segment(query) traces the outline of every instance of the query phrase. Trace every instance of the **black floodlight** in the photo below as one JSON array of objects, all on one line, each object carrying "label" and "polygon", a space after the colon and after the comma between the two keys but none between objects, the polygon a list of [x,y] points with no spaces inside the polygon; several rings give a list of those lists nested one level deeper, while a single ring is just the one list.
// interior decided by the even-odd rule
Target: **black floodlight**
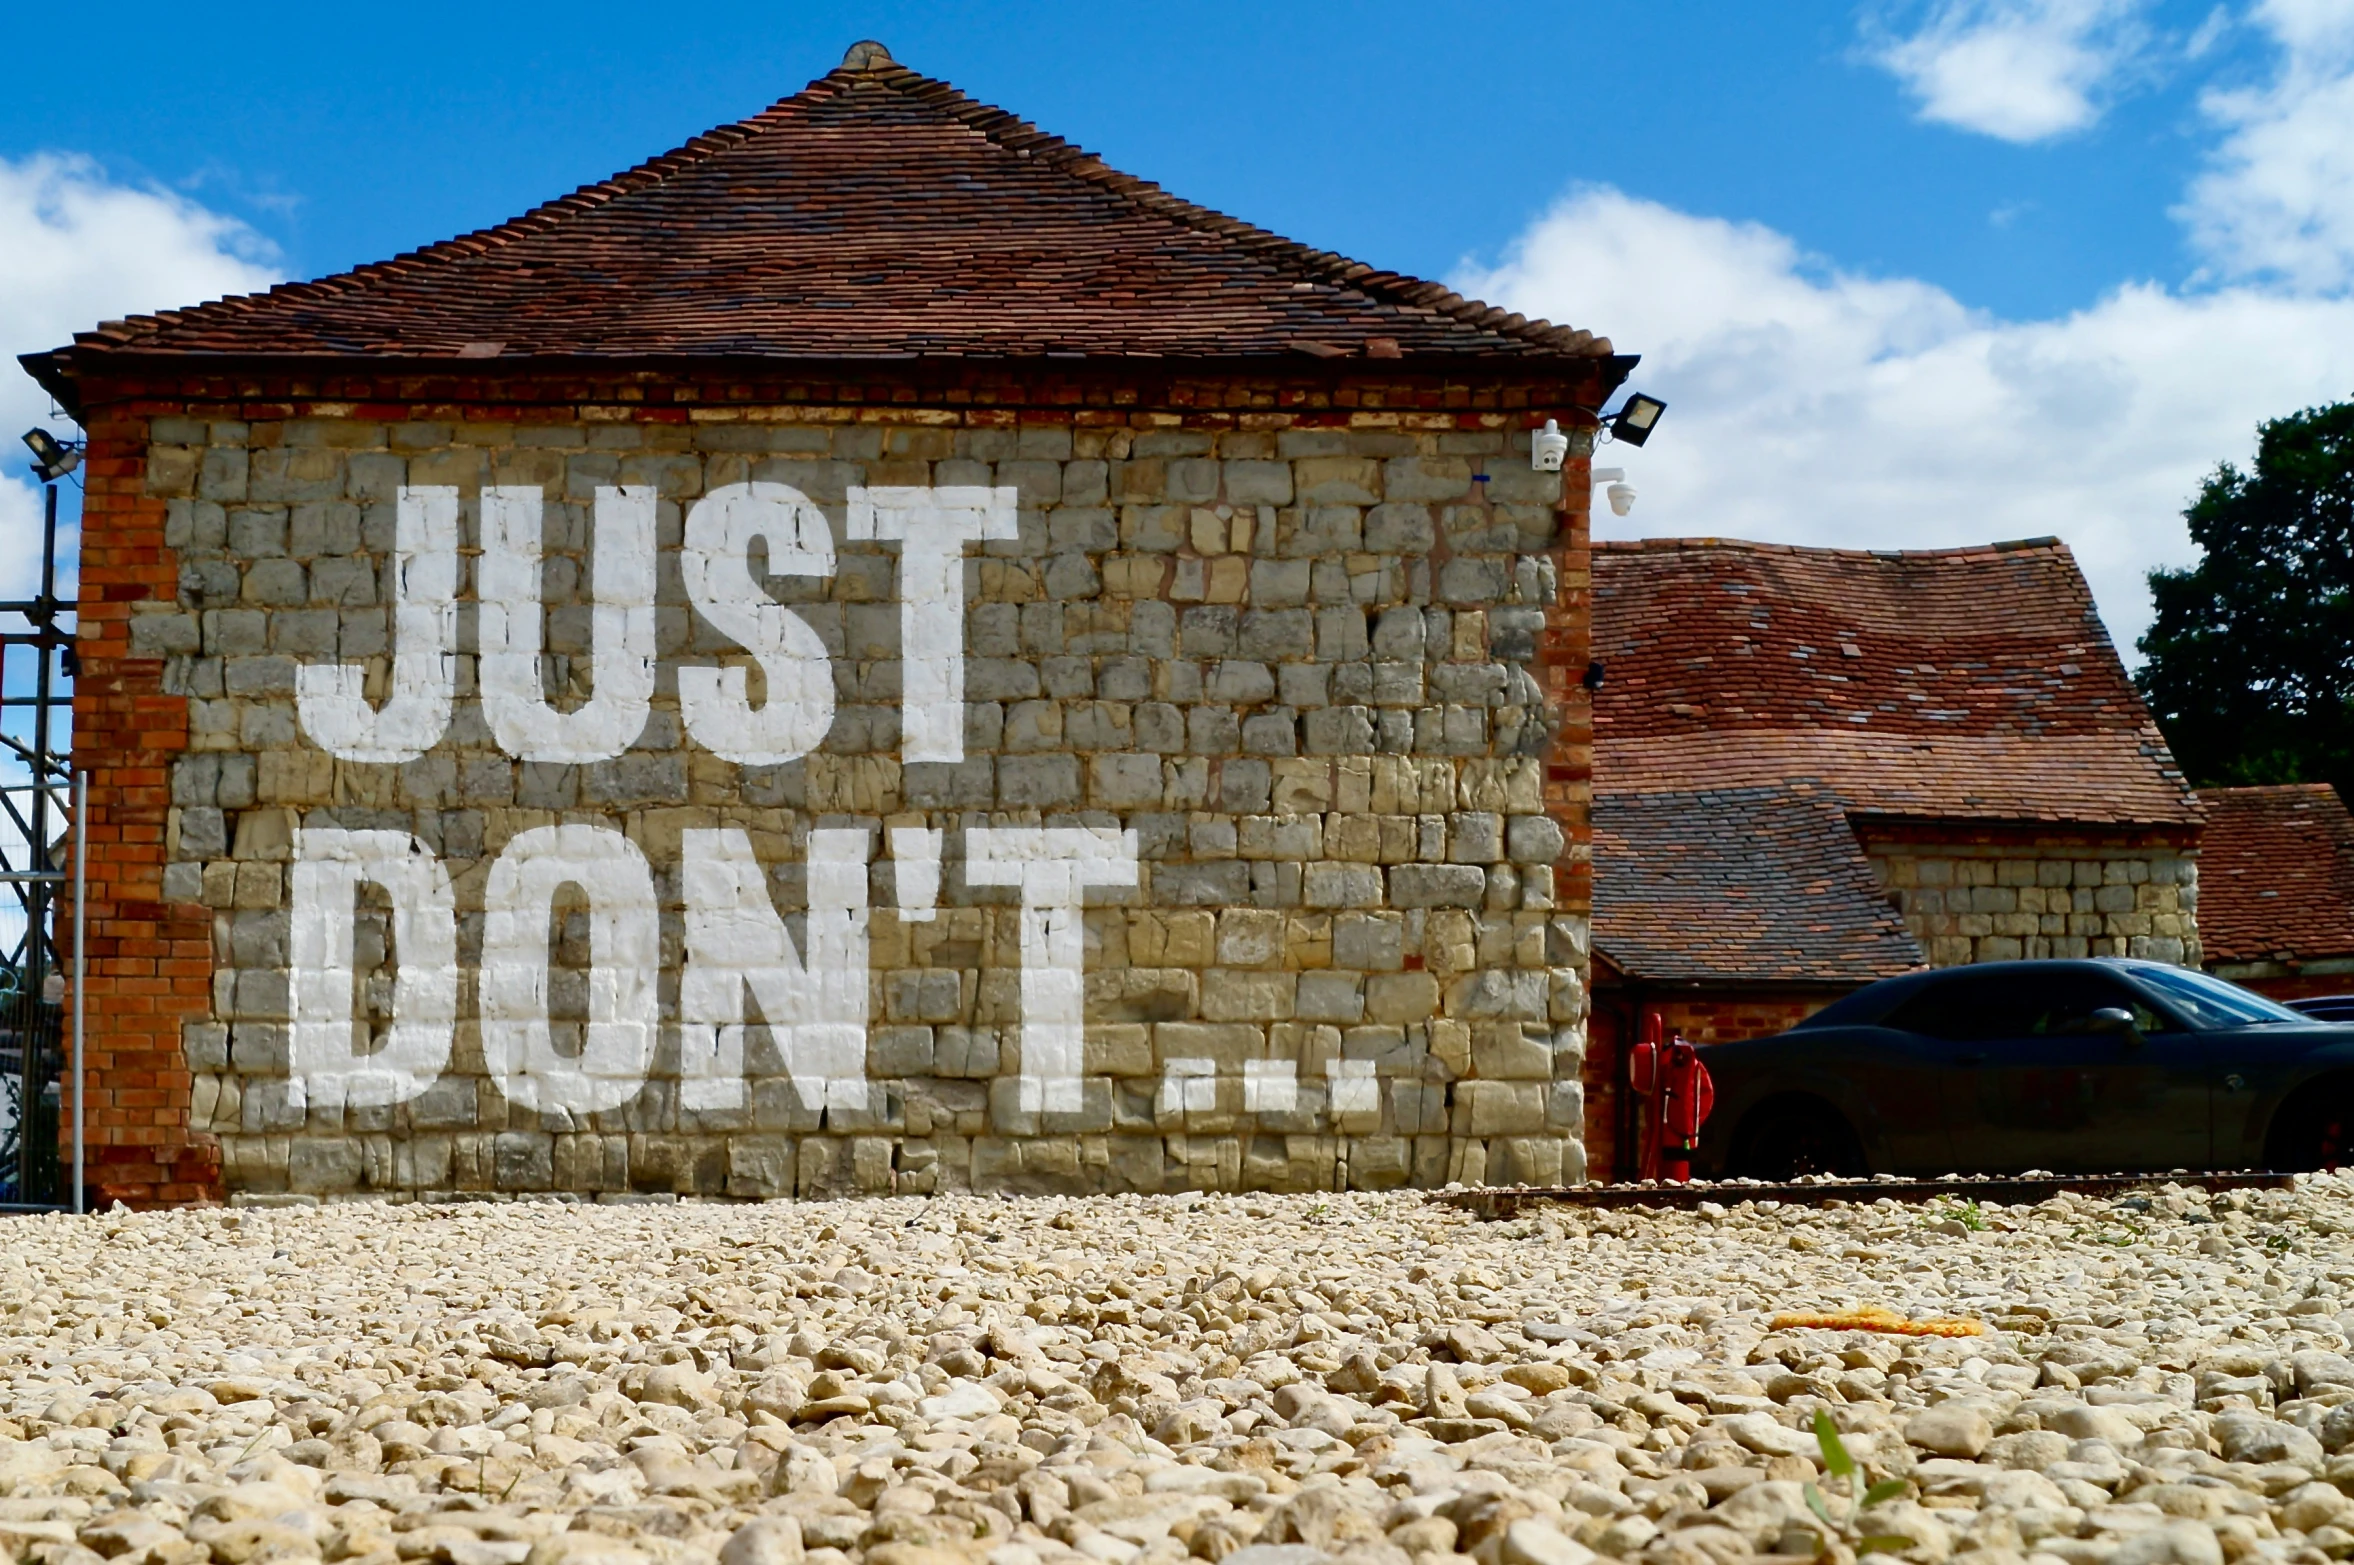
[{"label": "black floodlight", "polygon": [[1666,406],[1663,401],[1646,395],[1636,394],[1631,396],[1610,422],[1614,439],[1639,447],[1644,445]]},{"label": "black floodlight", "polygon": [[81,463],[81,451],[58,440],[46,430],[36,427],[23,434],[23,442],[33,453],[35,460],[35,472],[44,483],[53,482],[69,473]]}]

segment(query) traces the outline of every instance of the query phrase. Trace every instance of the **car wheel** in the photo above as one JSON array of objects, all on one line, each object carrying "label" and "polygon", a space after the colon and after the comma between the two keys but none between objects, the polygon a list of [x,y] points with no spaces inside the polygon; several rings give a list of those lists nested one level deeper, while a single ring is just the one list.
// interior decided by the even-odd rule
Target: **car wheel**
[{"label": "car wheel", "polygon": [[1835,1109],[1817,1100],[1784,1100],[1763,1105],[1743,1124],[1729,1168],[1732,1175],[1783,1182],[1802,1175],[1862,1176],[1869,1172],[1853,1130]]},{"label": "car wheel", "polygon": [[2354,1082],[2333,1081],[2315,1084],[2303,1090],[2279,1111],[2267,1141],[2266,1166],[2274,1172],[2309,1172],[2354,1165]]}]

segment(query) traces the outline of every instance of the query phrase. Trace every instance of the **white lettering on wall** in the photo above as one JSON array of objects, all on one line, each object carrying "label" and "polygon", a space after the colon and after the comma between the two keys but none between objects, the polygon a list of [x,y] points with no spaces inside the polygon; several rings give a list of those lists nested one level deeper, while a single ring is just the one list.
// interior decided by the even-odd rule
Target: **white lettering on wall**
[{"label": "white lettering on wall", "polygon": [[478,566],[478,626],[481,687],[485,716],[499,744],[511,755],[527,761],[582,763],[611,759],[627,750],[645,726],[656,679],[656,491],[649,486],[601,487],[595,491],[591,647],[592,695],[574,711],[560,712],[547,700],[542,669],[543,617],[541,582],[543,498],[537,486],[485,488],[481,497],[482,551]]},{"label": "white lettering on wall", "polygon": [[1021,1002],[1019,1108],[1024,1111],[1070,1112],[1081,1108],[1084,1049],[1084,958],[1083,900],[1086,887],[1135,886],[1138,880],[1138,836],[1133,830],[1086,828],[971,828],[966,833],[966,878],[969,883],[1020,887]]},{"label": "white lettering on wall", "polygon": [[902,641],[902,760],[909,762],[956,762],[964,760],[964,547],[976,540],[1009,540],[1018,537],[1018,491],[1009,487],[852,487],[848,493],[847,534],[855,540],[901,539],[900,585]]},{"label": "white lettering on wall", "polygon": [[1297,1062],[1292,1060],[1251,1060],[1243,1062],[1245,1110],[1254,1113],[1289,1113],[1296,1110],[1298,1099]]},{"label": "white lettering on wall", "polygon": [[[520,831],[486,875],[478,997],[484,1064],[512,1104],[531,1112],[584,1115],[620,1109],[643,1089],[661,1039],[661,923],[655,877],[639,847],[607,825],[563,824]],[[800,1101],[821,1113],[866,1107],[870,993],[868,864],[877,824],[808,834],[806,929],[797,945],[745,830],[724,826],[681,831],[685,961],[679,992],[681,1104],[692,1111],[742,1106],[747,1026],[766,1022]],[[454,1044],[459,980],[452,881],[436,856],[406,832],[307,829],[297,834],[291,940],[293,1102],[371,1107],[415,1098],[446,1068]],[[646,729],[656,684],[657,495],[650,486],[598,488],[591,513],[588,698],[567,712],[551,699],[544,596],[545,502],[537,486],[492,486],[481,493],[478,681],[486,726],[510,757],[576,765],[622,756]],[[762,481],[718,487],[685,513],[679,579],[693,607],[761,672],[757,704],[750,665],[679,668],[681,718],[700,746],[736,764],[782,764],[810,755],[827,737],[836,707],[832,665],[816,628],[768,593],[769,576],[831,577],[837,548],[825,514],[795,487]],[[1108,827],[968,829],[967,881],[1020,889],[1020,1108],[1031,1113],[1082,1108],[1086,890],[1139,883],[1137,834]],[[330,663],[298,671],[301,721],[318,744],[344,760],[396,764],[429,753],[450,724],[456,681],[459,491],[402,487],[388,583],[396,637],[387,699],[371,708],[360,667]],[[1019,536],[1014,488],[852,488],[848,535],[900,547],[902,760],[951,763],[964,759],[965,549]],[[362,882],[383,886],[393,900],[396,971],[390,1032],[373,1054],[354,1012],[356,900]],[[551,910],[568,884],[588,902],[587,1016],[575,1039],[551,1019]],[[943,831],[915,823],[887,828],[897,902],[909,922],[933,920],[940,898]],[[1173,1062],[1168,1102],[1192,1113],[1215,1104],[1214,1066]],[[1247,1072],[1252,1101],[1274,1108],[1297,1091],[1289,1073]],[[1371,1083],[1335,1083],[1353,1103]]]},{"label": "white lettering on wall", "polygon": [[929,922],[935,919],[940,883],[940,861],[943,832],[936,828],[892,826],[889,830],[890,853],[894,861],[896,902],[901,918],[913,922]]},{"label": "white lettering on wall", "polygon": [[299,722],[317,745],[343,760],[370,763],[402,763],[420,758],[440,740],[450,718],[455,682],[459,525],[459,491],[453,487],[402,487],[396,490],[395,540],[388,573],[394,648],[389,690],[383,707],[371,709],[364,694],[364,669],[344,663],[305,665],[296,671]]},{"label": "white lettering on wall", "polygon": [[797,614],[774,601],[750,570],[750,551],[755,540],[765,544],[769,574],[825,578],[836,570],[831,527],[822,512],[797,490],[779,483],[755,482],[725,485],[693,504],[686,517],[680,565],[683,587],[700,614],[755,657],[766,681],[765,702],[756,709],[749,698],[749,670],[685,666],[678,670],[679,698],[688,728],[703,747],[740,764],[774,764],[796,760],[821,744],[833,720],[835,695],[828,653],[814,630]]},{"label": "white lettering on wall", "polygon": [[1325,1062],[1330,1085],[1330,1107],[1334,1114],[1377,1114],[1380,1110],[1380,1090],[1373,1060],[1336,1059]]},{"label": "white lettering on wall", "polygon": [[1163,1115],[1214,1113],[1217,1101],[1217,1065],[1213,1059],[1194,1057],[1173,1057],[1166,1061],[1163,1080],[1157,1099],[1157,1111]]},{"label": "white lettering on wall", "polygon": [[734,828],[683,832],[686,962],[680,990],[681,1102],[689,1109],[732,1108],[742,1104],[746,991],[757,1001],[803,1105],[812,1109],[863,1109],[867,1104],[866,1045],[869,999],[867,862],[870,837],[866,829],[827,829],[810,832],[807,865],[806,963],[795,950],[785,923],[774,909],[748,834]]},{"label": "white lettering on wall", "polygon": [[[437,1079],[451,1053],[457,1009],[458,975],[454,902],[451,882],[438,857],[413,835],[395,830],[298,829],[292,870],[289,953],[292,969],[289,1106],[326,1108],[387,1106],[414,1099]],[[382,887],[390,896],[395,967],[390,1035],[380,1051],[360,1053],[354,1002],[355,896],[362,881]]]},{"label": "white lettering on wall", "polygon": [[[619,1108],[637,1094],[651,1066],[659,1030],[657,975],[661,956],[658,909],[651,870],[638,848],[617,831],[594,825],[572,824],[528,829],[512,839],[491,868],[485,891],[485,932],[479,979],[485,1064],[510,1102],[529,1110],[592,1113]],[[589,902],[588,1014],[582,1047],[576,1057],[556,1051],[549,1014],[550,920],[556,893],[566,883],[579,887]]]}]

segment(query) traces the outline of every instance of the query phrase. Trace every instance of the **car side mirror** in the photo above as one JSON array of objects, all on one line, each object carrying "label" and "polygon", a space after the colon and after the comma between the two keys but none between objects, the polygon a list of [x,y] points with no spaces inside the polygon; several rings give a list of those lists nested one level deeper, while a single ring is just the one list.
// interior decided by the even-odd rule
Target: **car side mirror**
[{"label": "car side mirror", "polygon": [[2105,1007],[2092,1010],[2088,1019],[2092,1031],[2121,1037],[2136,1044],[2142,1041],[2142,1035],[2131,1012],[2123,1007]]}]

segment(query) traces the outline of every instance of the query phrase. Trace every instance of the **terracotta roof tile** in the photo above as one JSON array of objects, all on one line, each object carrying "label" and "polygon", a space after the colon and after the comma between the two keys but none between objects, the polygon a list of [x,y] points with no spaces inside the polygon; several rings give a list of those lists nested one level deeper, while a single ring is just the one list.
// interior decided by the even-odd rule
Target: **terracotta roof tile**
[{"label": "terracotta roof tile", "polygon": [[[343,274],[107,325],[75,339],[81,353],[427,358],[696,357],[846,360],[941,357],[1274,356],[1480,359],[1536,365],[1610,355],[1608,340],[1461,299],[1441,286],[1313,250],[1178,198],[863,45],[839,68],[764,111],[497,226]],[[26,364],[45,379],[61,369],[55,355],[28,355]]]},{"label": "terracotta roof tile", "polygon": [[1837,799],[1828,789],[1798,782],[1779,786],[1598,796],[1594,808],[1595,946],[1630,977],[1672,982],[1867,982],[1922,966],[1922,950],[1887,901]]},{"label": "terracotta roof tile", "polygon": [[2329,784],[2200,790],[2199,797],[2208,817],[2200,851],[2198,921],[2205,957],[2211,961],[2307,960],[2354,955],[2354,818]]},{"label": "terracotta roof tile", "polygon": [[1854,812],[2032,822],[2187,824],[2199,820],[2198,805],[2117,658],[2070,552],[2055,538],[1955,550],[1881,553],[1689,539],[1595,544],[1594,656],[1606,666],[1595,715],[1597,787],[1620,792],[1751,786],[1798,778],[1818,778]]}]

